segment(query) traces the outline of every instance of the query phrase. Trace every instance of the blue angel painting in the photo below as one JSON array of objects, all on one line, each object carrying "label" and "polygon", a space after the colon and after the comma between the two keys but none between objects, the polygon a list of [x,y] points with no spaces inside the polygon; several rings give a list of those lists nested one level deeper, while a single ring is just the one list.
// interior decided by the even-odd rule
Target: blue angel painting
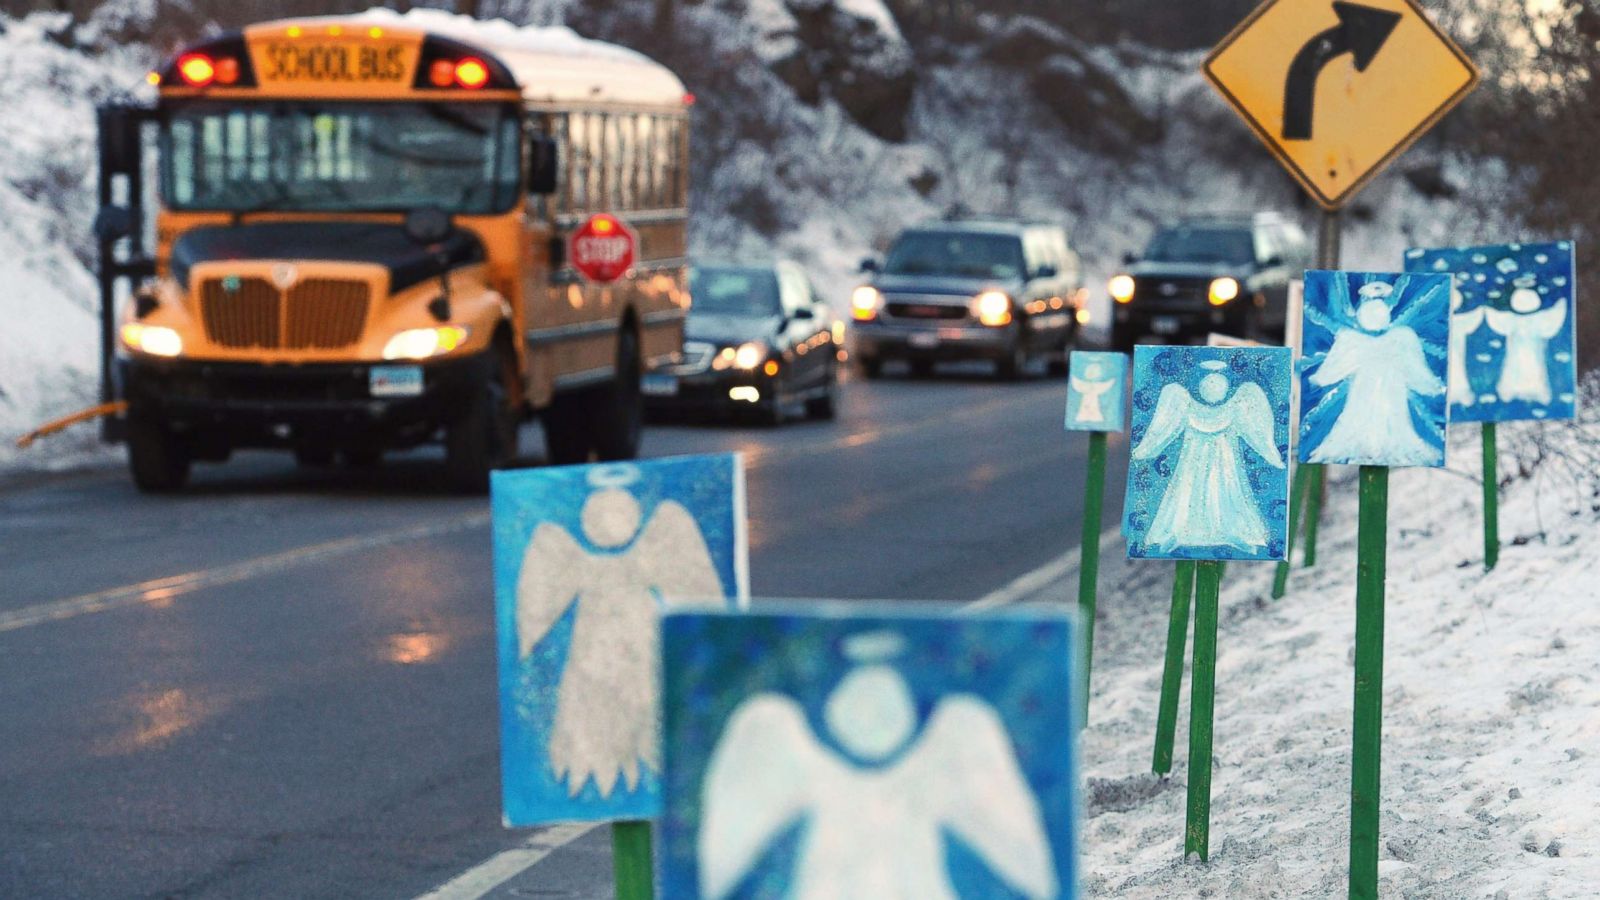
[{"label": "blue angel painting", "polygon": [[665,810],[658,824],[661,896],[702,900],[749,898],[936,900],[1011,898],[1069,900],[1076,896],[1075,622],[1068,610],[1023,608],[1001,613],[958,617],[941,610],[810,604],[743,615],[686,612],[669,614],[663,623]]},{"label": "blue angel painting", "polygon": [[748,596],[743,475],[740,457],[732,454],[497,472],[490,479],[501,717],[503,816],[508,827],[567,821],[649,819],[660,812],[658,637],[661,611],[685,607],[722,609],[744,605]]},{"label": "blue angel painting", "polygon": [[1535,419],[1569,419],[1576,416],[1575,271],[1572,241],[1411,250],[1405,252],[1407,271],[1449,274],[1454,279],[1449,328],[1448,395],[1450,420],[1487,422]]},{"label": "blue angel painting", "polygon": [[1450,286],[1449,275],[1307,271],[1305,283],[1299,458],[1301,462],[1411,467],[1444,465],[1448,411],[1446,403]]},{"label": "blue angel painting", "polygon": [[1066,430],[1119,432],[1125,429],[1124,398],[1129,359],[1125,354],[1112,352],[1072,351],[1071,356],[1065,422]]},{"label": "blue angel painting", "polygon": [[1289,348],[1135,347],[1131,453],[1123,526],[1130,558],[1271,560],[1285,558],[1287,539],[1289,416],[1292,358]]}]

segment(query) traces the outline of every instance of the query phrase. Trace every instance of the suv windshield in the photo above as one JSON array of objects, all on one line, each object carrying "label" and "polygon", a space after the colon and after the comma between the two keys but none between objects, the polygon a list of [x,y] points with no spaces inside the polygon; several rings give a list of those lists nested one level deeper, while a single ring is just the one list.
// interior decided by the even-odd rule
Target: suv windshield
[{"label": "suv windshield", "polygon": [[1254,261],[1254,248],[1250,231],[1242,229],[1184,227],[1180,226],[1161,231],[1151,241],[1143,258],[1150,261],[1245,264]]},{"label": "suv windshield", "polygon": [[515,204],[519,181],[519,123],[515,108],[496,104],[283,102],[246,104],[202,101],[172,106],[162,127],[163,196],[171,208],[188,210],[397,211],[433,205],[454,213],[501,213]]},{"label": "suv windshield", "polygon": [[778,280],[773,270],[764,268],[726,267],[696,267],[690,271],[689,286],[693,313],[742,316],[766,317],[780,315],[781,309]]},{"label": "suv windshield", "polygon": [[911,232],[901,236],[890,250],[884,268],[885,274],[906,275],[926,275],[999,279],[1017,278],[1023,270],[1023,258],[1021,242],[1017,236],[952,232]]}]

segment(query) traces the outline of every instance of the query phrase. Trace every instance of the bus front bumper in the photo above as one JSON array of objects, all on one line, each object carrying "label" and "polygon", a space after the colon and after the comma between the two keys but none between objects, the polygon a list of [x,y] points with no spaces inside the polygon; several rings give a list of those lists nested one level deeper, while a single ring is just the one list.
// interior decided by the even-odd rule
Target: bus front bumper
[{"label": "bus front bumper", "polygon": [[354,363],[287,365],[136,358],[120,360],[123,389],[129,404],[129,415],[157,421],[177,432],[185,432],[237,446],[274,447],[319,444],[335,446],[364,445],[399,447],[426,442],[461,409],[472,391],[481,390],[492,364],[487,354],[426,364]]}]

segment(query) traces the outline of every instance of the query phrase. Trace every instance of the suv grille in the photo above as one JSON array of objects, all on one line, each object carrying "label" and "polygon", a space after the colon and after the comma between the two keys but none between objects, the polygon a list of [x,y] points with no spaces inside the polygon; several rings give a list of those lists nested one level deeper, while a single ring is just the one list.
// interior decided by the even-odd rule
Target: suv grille
[{"label": "suv grille", "polygon": [[1208,302],[1208,295],[1211,279],[1167,278],[1156,276],[1147,276],[1136,279],[1136,288],[1135,297],[1159,302],[1166,301],[1177,303]]},{"label": "suv grille", "polygon": [[885,305],[890,316],[905,319],[924,319],[955,320],[964,319],[969,316],[969,307],[962,305],[922,303],[891,301]]},{"label": "suv grille", "polygon": [[199,290],[202,318],[208,339],[229,348],[292,349],[336,349],[352,345],[360,339],[370,304],[370,288],[367,282],[331,279],[306,279],[284,292],[261,278],[242,278],[230,285],[227,279],[213,278],[203,281]]}]

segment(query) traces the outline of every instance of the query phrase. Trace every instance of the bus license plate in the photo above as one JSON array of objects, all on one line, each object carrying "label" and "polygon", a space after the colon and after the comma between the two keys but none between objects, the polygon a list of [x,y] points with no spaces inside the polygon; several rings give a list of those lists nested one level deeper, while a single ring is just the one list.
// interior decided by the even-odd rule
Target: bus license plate
[{"label": "bus license plate", "polygon": [[1179,321],[1176,317],[1162,316],[1157,316],[1152,319],[1151,326],[1153,333],[1164,336],[1178,333],[1180,325]]},{"label": "bus license plate", "polygon": [[422,395],[424,386],[422,368],[418,366],[374,366],[369,371],[369,392],[372,397],[405,397]]},{"label": "bus license plate", "polygon": [[679,382],[676,376],[668,374],[656,373],[646,373],[643,377],[641,383],[641,391],[645,396],[664,397],[676,396],[679,392]]}]

